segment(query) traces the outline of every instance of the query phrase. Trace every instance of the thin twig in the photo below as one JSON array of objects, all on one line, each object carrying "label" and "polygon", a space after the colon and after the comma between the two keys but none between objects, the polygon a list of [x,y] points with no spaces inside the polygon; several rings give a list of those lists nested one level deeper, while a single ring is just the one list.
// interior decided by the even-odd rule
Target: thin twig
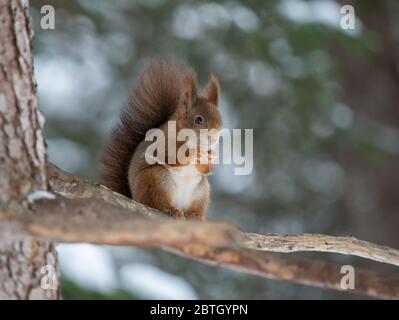
[{"label": "thin twig", "polygon": [[292,252],[311,251],[336,253],[340,254],[356,256],[380,262],[399,266],[399,250],[365,241],[360,240],[354,237],[336,236],[332,236],[320,234],[281,235],[271,234],[267,234],[263,235],[254,233],[243,233],[244,238],[242,245],[245,247],[258,250],[287,253]]}]

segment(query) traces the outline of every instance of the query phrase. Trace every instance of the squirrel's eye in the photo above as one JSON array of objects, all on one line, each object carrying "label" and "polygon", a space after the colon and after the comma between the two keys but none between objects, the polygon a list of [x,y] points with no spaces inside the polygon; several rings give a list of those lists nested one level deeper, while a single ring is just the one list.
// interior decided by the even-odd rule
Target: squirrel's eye
[{"label": "squirrel's eye", "polygon": [[195,124],[198,125],[203,125],[204,121],[204,118],[202,116],[198,115],[197,115],[194,120]]}]

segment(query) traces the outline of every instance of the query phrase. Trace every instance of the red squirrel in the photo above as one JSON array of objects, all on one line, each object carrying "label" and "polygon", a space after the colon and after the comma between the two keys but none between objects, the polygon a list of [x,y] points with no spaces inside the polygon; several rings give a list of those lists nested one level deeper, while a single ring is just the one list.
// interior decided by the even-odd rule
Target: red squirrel
[{"label": "red squirrel", "polygon": [[[151,142],[145,141],[145,134],[151,129],[158,128],[164,132],[167,139],[177,137],[169,137],[167,128],[169,121],[175,121],[177,134],[181,129],[191,129],[200,135],[200,129],[213,129],[207,138],[211,146],[217,142],[222,126],[222,120],[218,105],[219,101],[220,90],[218,78],[212,73],[203,91],[198,89],[195,71],[190,68],[163,61],[154,61],[146,68],[139,78],[127,106],[122,110],[119,123],[112,132],[104,153],[100,175],[101,183],[111,189],[147,206],[169,213],[173,217],[204,219],[207,211],[210,195],[210,190],[207,176],[213,172],[213,165],[211,160],[216,156],[212,148],[202,146],[190,147],[192,151],[184,161],[168,162],[168,153],[178,151],[165,149],[165,162],[158,162],[154,164],[149,164],[145,156],[146,149]],[[209,161],[204,164],[198,160],[205,157]],[[177,149],[186,142],[176,142]]]}]

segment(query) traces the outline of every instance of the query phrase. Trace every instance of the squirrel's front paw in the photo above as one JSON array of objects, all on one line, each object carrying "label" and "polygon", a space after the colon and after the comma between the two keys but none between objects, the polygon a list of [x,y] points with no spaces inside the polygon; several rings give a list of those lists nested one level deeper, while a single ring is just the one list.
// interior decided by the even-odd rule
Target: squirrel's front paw
[{"label": "squirrel's front paw", "polygon": [[214,163],[217,159],[217,152],[212,149],[200,149],[200,150],[197,156],[197,164],[205,164],[209,165]]},{"label": "squirrel's front paw", "polygon": [[178,218],[181,219],[185,217],[183,211],[174,207],[170,207],[168,211],[169,211],[170,215],[174,218]]}]

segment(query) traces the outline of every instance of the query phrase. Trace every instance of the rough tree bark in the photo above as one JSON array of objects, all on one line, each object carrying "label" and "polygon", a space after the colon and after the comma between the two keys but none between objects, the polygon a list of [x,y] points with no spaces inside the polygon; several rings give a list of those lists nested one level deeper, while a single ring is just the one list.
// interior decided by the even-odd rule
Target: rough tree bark
[{"label": "rough tree bark", "polygon": [[[30,19],[28,13],[28,1],[20,1],[0,0],[0,210],[20,210],[24,205],[26,196],[35,190],[48,190],[48,184],[46,170],[47,159],[46,152],[46,145],[42,135],[42,129],[44,120],[38,108],[37,86],[34,78],[31,39],[33,33]],[[40,273],[43,266],[50,265],[58,275],[57,257],[53,243],[46,241],[21,240],[21,241],[0,242],[0,299],[54,299],[59,297],[59,289],[41,289],[41,281],[44,275]]]}]

